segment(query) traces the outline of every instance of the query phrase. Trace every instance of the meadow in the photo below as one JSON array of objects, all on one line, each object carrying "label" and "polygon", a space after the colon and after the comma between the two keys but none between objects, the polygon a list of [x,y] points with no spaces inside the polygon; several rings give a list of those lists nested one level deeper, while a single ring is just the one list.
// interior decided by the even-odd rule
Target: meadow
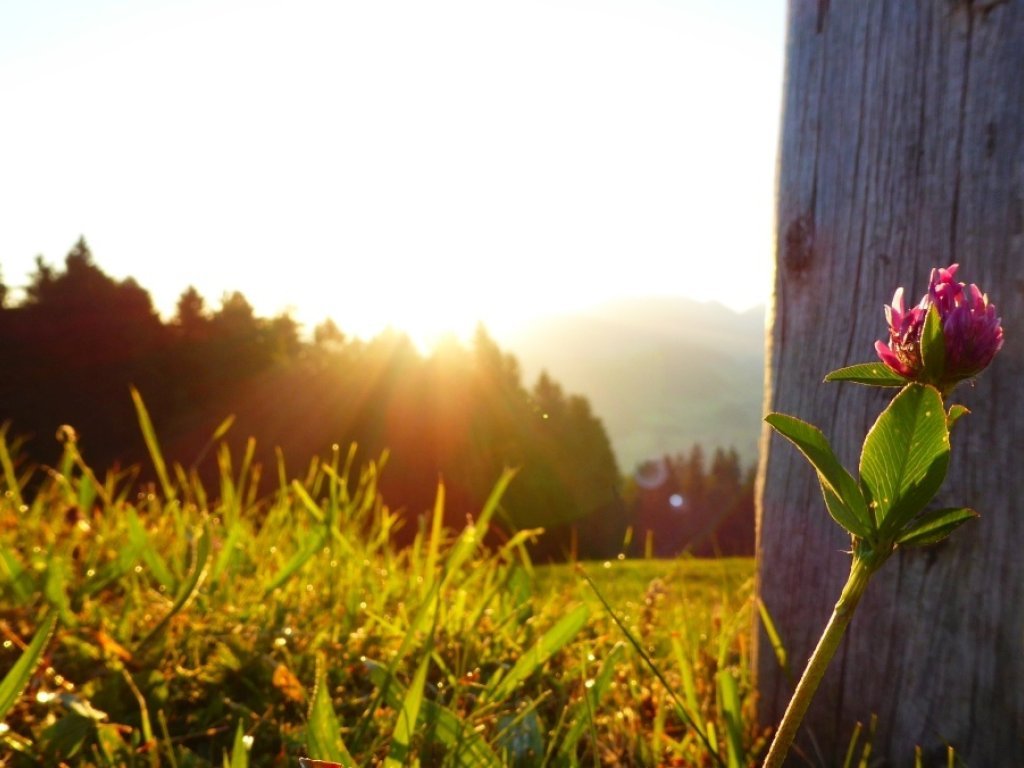
[{"label": "meadow", "polygon": [[187,468],[165,465],[141,400],[136,403],[158,481],[142,485],[133,470],[97,477],[79,452],[73,431],[65,429],[63,458],[55,468],[30,467],[18,461],[18,442],[0,438],[0,590],[0,750],[6,765],[289,766],[305,755],[356,765],[748,765],[764,750],[766,734],[755,725],[749,666],[753,564],[749,559],[596,562],[535,566],[525,547],[535,531],[493,535],[508,472],[471,523],[458,532],[443,528],[444,488],[439,486],[434,511],[419,518],[412,547],[395,548],[390,537],[404,518],[381,498],[376,485],[385,460],[361,462],[355,447],[313,460],[299,479],[279,474],[274,492],[260,496],[251,451],[234,457],[221,445],[219,488],[205,489]]}]

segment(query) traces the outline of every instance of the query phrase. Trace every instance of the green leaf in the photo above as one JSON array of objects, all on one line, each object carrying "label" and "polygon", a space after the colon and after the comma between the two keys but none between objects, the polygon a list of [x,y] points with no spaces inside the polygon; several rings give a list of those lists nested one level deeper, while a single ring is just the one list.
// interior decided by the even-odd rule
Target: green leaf
[{"label": "green leaf", "polygon": [[[859,518],[826,485],[822,484],[822,491],[827,510],[835,522],[850,533],[862,539],[868,539],[871,535],[870,523]],[[865,503],[865,517],[867,508]],[[819,482],[821,477],[819,473]]]},{"label": "green leaf", "polygon": [[866,497],[874,510],[880,530],[887,536],[894,535],[932,499],[944,480],[948,465],[950,448],[945,409],[939,392],[932,386],[914,383],[904,388],[881,414],[868,433],[861,453],[860,473]]},{"label": "green leaf", "polygon": [[29,644],[15,663],[0,682],[0,722],[2,722],[7,713],[13,706],[29,682],[33,672],[40,659],[57,623],[57,616],[56,612],[51,612],[43,621]]},{"label": "green leaf", "polygon": [[822,432],[815,426],[794,417],[773,412],[765,417],[765,421],[783,436],[795,445],[816,470],[830,514],[844,529],[861,538],[871,537],[873,530],[873,522],[867,508],[866,502],[856,482],[840,463]]},{"label": "green leaf", "polygon": [[947,429],[952,430],[953,425],[962,417],[970,413],[969,409],[962,405],[958,404],[955,404],[951,406],[947,415]]},{"label": "green leaf", "polygon": [[81,716],[73,712],[68,712],[45,729],[41,736],[41,747],[48,764],[68,763],[64,761],[77,755],[88,738],[94,733],[96,724],[93,720]]},{"label": "green leaf", "polygon": [[873,362],[853,365],[836,370],[826,375],[824,381],[829,382],[849,382],[872,386],[887,387],[901,387],[909,381],[893,371],[881,362]]},{"label": "green leaf", "polygon": [[318,659],[318,668],[316,684],[308,717],[306,732],[306,743],[309,754],[314,759],[338,763],[348,768],[353,768],[356,764],[342,740],[338,721],[332,705],[327,682],[326,672],[323,667],[322,659]]},{"label": "green leaf", "polygon": [[946,538],[957,528],[965,522],[979,516],[974,510],[967,508],[946,508],[925,513],[914,520],[899,536],[897,543],[902,546],[923,546],[936,543]]},{"label": "green leaf", "polygon": [[923,370],[928,381],[935,382],[940,382],[944,376],[945,366],[945,343],[940,314],[937,306],[932,305],[927,312],[925,322],[921,334],[921,350]]}]

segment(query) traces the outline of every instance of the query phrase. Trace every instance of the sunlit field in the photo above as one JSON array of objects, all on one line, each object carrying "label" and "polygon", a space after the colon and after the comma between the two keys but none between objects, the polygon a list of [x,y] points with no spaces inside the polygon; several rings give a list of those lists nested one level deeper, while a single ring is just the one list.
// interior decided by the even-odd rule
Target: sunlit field
[{"label": "sunlit field", "polygon": [[764,752],[766,734],[755,726],[749,665],[753,563],[748,559],[592,562],[534,567],[523,547],[532,532],[488,536],[509,477],[496,478],[495,494],[459,534],[442,528],[443,488],[433,513],[422,516],[412,546],[399,550],[389,542],[397,518],[377,492],[377,468],[346,451],[312,460],[299,478],[279,474],[275,491],[259,496],[249,455],[220,454],[220,487],[205,488],[183,468],[164,465],[152,428],[140,411],[157,482],[140,486],[133,473],[96,477],[67,433],[63,458],[54,471],[19,463],[17,444],[0,440],[0,612],[0,722],[0,751],[8,765],[57,764],[176,766],[296,765],[303,755],[355,765],[750,765]]}]

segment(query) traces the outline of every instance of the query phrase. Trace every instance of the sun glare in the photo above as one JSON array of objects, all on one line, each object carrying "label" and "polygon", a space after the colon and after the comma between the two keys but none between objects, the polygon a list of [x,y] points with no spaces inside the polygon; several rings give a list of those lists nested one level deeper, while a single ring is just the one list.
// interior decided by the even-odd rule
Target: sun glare
[{"label": "sun glare", "polygon": [[745,307],[765,301],[771,256],[772,189],[781,55],[752,2],[749,21],[724,20],[712,4],[678,5],[650,0],[485,3],[463,0],[386,4],[258,3],[174,3],[153,0],[138,5],[102,4],[55,32],[41,22],[30,29],[37,39],[0,54],[0,95],[11,113],[25,117],[4,126],[9,135],[0,147],[0,207],[7,212],[0,244],[5,282],[21,284],[38,252],[56,264],[83,233],[106,272],[138,279],[166,316],[185,287],[193,283],[214,307],[223,293],[240,289],[262,315],[290,308],[308,328],[329,316],[349,335],[367,336],[389,326],[408,332],[422,348],[448,332],[465,337],[481,322],[498,334],[543,313],[570,311],[618,297],[673,294]]}]

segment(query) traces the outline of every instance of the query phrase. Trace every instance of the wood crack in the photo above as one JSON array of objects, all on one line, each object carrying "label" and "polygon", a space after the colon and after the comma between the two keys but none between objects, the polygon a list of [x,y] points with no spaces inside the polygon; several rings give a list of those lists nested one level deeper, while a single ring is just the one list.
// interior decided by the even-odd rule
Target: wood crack
[{"label": "wood crack", "polygon": [[950,219],[949,264],[957,261],[957,246],[960,205],[960,193],[962,170],[963,144],[967,118],[967,100],[969,91],[970,69],[972,54],[972,45],[974,21],[974,14],[969,11],[966,15],[966,37],[964,51],[962,83],[960,98],[958,121],[954,155],[954,174],[952,203]]}]

